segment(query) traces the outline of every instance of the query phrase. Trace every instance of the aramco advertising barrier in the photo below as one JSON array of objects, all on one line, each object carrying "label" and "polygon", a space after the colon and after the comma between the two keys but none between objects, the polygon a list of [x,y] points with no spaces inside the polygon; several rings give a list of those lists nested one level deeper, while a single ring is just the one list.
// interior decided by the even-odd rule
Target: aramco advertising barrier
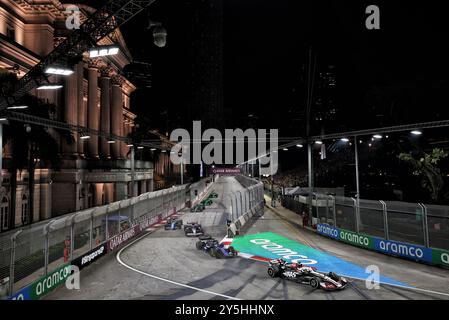
[{"label": "aramco advertising barrier", "polygon": [[9,298],[11,300],[37,300],[56,288],[57,287],[65,283],[67,279],[72,273],[72,265],[77,266],[79,270],[84,268],[109,252],[113,251],[123,244],[143,231],[150,226],[161,221],[164,217],[163,213],[155,216],[142,219],[136,223],[130,228],[124,231],[118,235],[112,238],[107,242],[96,247],[86,253],[75,259],[69,264],[65,264],[54,271],[47,274],[31,284],[21,289]]},{"label": "aramco advertising barrier", "polygon": [[372,250],[413,260],[449,267],[449,252],[437,249],[427,248],[423,246],[383,239],[363,234],[356,233],[324,224],[318,224],[316,229],[319,234],[350,244]]}]

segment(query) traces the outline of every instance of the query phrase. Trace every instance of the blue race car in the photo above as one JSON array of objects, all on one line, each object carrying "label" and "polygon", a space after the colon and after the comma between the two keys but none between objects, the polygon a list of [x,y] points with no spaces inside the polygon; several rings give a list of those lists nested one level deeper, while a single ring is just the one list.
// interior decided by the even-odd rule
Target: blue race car
[{"label": "blue race car", "polygon": [[164,227],[166,231],[167,230],[174,230],[181,229],[183,225],[183,221],[178,219],[170,219],[172,218],[168,219]]},{"label": "blue race car", "polygon": [[210,256],[217,258],[217,259],[224,258],[234,257],[238,255],[238,253],[231,245],[229,248],[225,248],[223,244],[221,244],[215,239],[209,239],[205,240],[199,240],[196,244],[196,249],[201,250],[210,254]]}]

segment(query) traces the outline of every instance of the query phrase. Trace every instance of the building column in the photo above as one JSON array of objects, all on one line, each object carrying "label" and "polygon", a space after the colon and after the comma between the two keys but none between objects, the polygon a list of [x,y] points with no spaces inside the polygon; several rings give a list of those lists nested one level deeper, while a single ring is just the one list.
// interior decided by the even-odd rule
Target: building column
[{"label": "building column", "polygon": [[[110,133],[110,129],[111,119],[110,115],[111,111],[110,104],[110,77],[104,76],[100,78],[101,97],[101,101],[100,130],[108,134]],[[108,159],[110,158],[110,145],[107,138],[101,137],[100,140],[100,154],[101,158]]]},{"label": "building column", "polygon": [[117,182],[115,183],[114,194],[114,201],[119,201],[128,198],[128,186],[127,182]]},{"label": "building column", "polygon": [[[98,88],[98,68],[89,68],[88,71],[88,126],[90,129],[99,130],[100,114],[100,110],[99,110],[97,90]],[[88,142],[88,153],[90,157],[94,158],[98,158],[98,136],[92,134]]]},{"label": "building column", "polygon": [[[76,65],[77,83],[77,109],[78,125],[85,127],[87,126],[87,104],[85,100],[84,93],[84,62],[81,62]],[[84,140],[80,139],[78,134],[78,154],[83,156],[85,152],[84,147]]]},{"label": "building column", "polygon": [[[77,113],[78,105],[78,71],[75,67],[75,72],[65,78],[64,93],[64,121],[69,124],[76,125],[78,124],[78,117]],[[77,144],[78,136],[75,132],[74,137],[74,141],[66,141],[63,137],[62,145],[63,153],[69,156],[73,156],[77,154]]]},{"label": "building column", "polygon": [[[111,133],[118,136],[122,136],[123,118],[123,113],[122,90],[119,84],[112,84],[112,94],[111,117]],[[112,158],[117,159],[123,158],[121,156],[122,142],[118,142],[112,145]]]}]

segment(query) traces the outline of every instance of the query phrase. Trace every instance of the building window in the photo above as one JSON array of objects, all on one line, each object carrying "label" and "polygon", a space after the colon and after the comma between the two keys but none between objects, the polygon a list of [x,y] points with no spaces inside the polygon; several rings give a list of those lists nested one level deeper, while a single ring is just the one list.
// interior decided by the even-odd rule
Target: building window
[{"label": "building window", "polygon": [[14,41],[15,41],[15,31],[14,27],[13,27],[9,25],[8,25],[6,29],[6,36]]},{"label": "building window", "polygon": [[0,227],[2,231],[8,229],[9,215],[9,202],[7,197],[3,197],[3,198],[0,205]]},{"label": "building window", "polygon": [[21,214],[22,224],[27,224],[28,222],[28,208],[29,210],[28,203],[28,199],[26,195],[24,194],[22,197],[22,212]]}]

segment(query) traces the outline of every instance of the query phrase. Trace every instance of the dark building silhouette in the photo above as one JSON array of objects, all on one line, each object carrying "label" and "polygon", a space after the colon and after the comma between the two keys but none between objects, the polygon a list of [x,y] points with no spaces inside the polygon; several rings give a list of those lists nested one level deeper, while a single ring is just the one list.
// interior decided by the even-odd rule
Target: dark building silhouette
[{"label": "dark building silhouette", "polygon": [[191,82],[191,99],[189,107],[189,112],[193,120],[201,120],[204,128],[211,128],[224,129],[223,86],[223,0],[194,0],[186,2],[186,6],[189,12],[191,29]]}]

